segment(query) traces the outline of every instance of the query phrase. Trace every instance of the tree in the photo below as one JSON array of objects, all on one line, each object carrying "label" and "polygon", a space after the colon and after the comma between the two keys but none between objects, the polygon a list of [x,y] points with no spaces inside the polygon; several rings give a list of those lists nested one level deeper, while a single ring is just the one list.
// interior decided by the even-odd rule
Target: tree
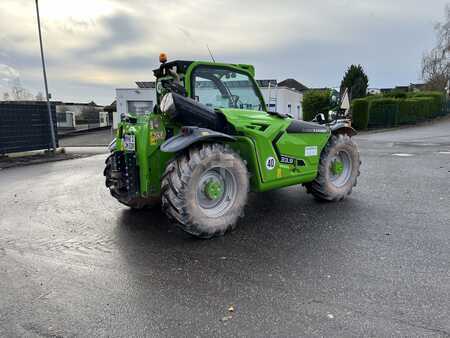
[{"label": "tree", "polygon": [[44,101],[44,94],[43,96],[42,92],[38,92],[35,97],[36,101]]},{"label": "tree", "polygon": [[367,90],[369,81],[367,76],[364,71],[363,67],[360,65],[351,65],[347,70],[341,83],[340,90],[342,96],[346,88],[348,88],[351,100],[364,97],[367,95]]},{"label": "tree", "polygon": [[34,97],[28,90],[23,87],[22,88],[21,82],[19,78],[17,78],[13,80],[13,85],[11,88],[11,93],[13,100],[19,101],[26,100],[32,100],[35,98]]},{"label": "tree", "polygon": [[437,37],[437,43],[435,48],[424,54],[422,61],[422,77],[426,84],[426,90],[434,90],[443,91],[448,83],[450,69],[449,65],[450,53],[450,4],[445,7],[445,22],[436,24],[435,29]]},{"label": "tree", "polygon": [[331,102],[331,94],[329,90],[310,90],[305,93],[302,101],[303,119],[306,121],[310,121],[319,113],[324,113],[327,119],[328,112],[330,108]]}]

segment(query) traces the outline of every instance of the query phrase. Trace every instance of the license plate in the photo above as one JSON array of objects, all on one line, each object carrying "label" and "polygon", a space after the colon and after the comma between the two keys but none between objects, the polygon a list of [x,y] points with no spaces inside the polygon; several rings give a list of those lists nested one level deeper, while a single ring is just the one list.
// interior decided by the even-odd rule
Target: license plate
[{"label": "license plate", "polygon": [[131,151],[135,151],[135,135],[124,135],[123,140],[125,150]]}]

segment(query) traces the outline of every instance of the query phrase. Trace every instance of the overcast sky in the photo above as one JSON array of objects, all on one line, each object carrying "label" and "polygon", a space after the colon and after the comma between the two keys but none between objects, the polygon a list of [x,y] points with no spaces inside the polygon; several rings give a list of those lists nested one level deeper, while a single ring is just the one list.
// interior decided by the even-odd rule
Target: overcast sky
[{"label": "overcast sky", "polygon": [[[134,87],[134,81],[153,80],[152,70],[158,66],[158,54],[165,51],[170,59],[209,60],[206,43],[212,50],[216,60],[233,63],[250,63],[255,65],[257,78],[274,78],[280,80],[291,77],[310,87],[334,87],[339,85],[345,70],[352,63],[361,63],[368,74],[371,87],[387,87],[420,81],[420,63],[423,52],[431,48],[435,41],[433,25],[443,19],[445,5],[450,0],[306,0],[132,0],[40,0],[41,16],[50,90],[56,100],[88,102],[92,100],[106,105],[113,101],[116,87]],[[0,92],[7,90],[13,79],[20,78],[22,85],[34,93],[43,89],[34,0],[0,0]]]}]

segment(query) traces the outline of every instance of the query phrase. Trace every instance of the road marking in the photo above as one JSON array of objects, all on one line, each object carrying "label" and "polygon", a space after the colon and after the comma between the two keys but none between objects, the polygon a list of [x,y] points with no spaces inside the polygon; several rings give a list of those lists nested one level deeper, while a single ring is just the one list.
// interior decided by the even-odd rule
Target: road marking
[{"label": "road marking", "polygon": [[396,153],[392,154],[392,156],[405,157],[409,157],[414,156],[413,154],[405,153]]},{"label": "road marking", "polygon": [[450,151],[440,151],[437,153],[441,154],[445,154],[450,155]]}]

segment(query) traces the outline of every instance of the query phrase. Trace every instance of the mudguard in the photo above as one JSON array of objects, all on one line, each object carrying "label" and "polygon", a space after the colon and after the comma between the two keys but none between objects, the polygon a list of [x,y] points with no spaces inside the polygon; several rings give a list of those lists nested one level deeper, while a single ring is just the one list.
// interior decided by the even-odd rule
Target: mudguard
[{"label": "mudguard", "polygon": [[160,150],[163,152],[177,152],[183,150],[196,143],[206,141],[235,141],[236,138],[226,134],[214,131],[209,129],[196,127],[184,127],[181,129],[181,133],[174,136],[167,140],[161,145]]},{"label": "mudguard", "polygon": [[337,122],[337,123],[330,125],[329,126],[331,130],[332,134],[346,134],[350,136],[353,136],[357,134],[357,131],[347,122]]},{"label": "mudguard", "polygon": [[107,150],[111,153],[115,151],[114,150],[116,149],[116,138],[114,138],[109,144],[107,148],[109,149]]}]

